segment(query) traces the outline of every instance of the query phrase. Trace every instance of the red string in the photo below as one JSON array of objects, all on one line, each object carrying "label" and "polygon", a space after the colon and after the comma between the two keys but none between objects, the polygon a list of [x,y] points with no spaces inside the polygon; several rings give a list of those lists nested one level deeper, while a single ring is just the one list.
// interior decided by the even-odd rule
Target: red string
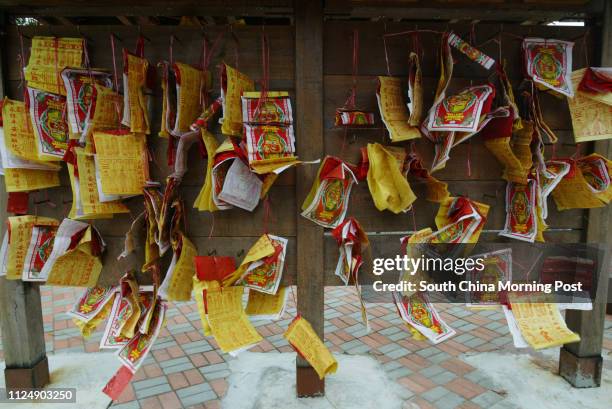
[{"label": "red string", "polygon": [[110,36],[111,47],[112,53],[112,57],[114,76],[113,75],[114,84],[114,88],[115,92],[119,92],[118,80],[117,71],[116,57],[115,48],[115,35],[111,33]]},{"label": "red string", "polygon": [[201,67],[204,71],[208,70],[211,61],[213,56],[216,52],[219,47],[222,38],[224,33],[219,33],[213,42],[210,48],[208,46],[208,42],[206,38],[203,39],[203,45],[202,52]]},{"label": "red string", "polygon": [[345,104],[345,108],[351,109],[355,109],[356,99],[357,78],[358,74],[359,47],[359,33],[356,28],[353,32],[353,45],[352,68],[352,87],[351,92]]},{"label": "red string", "polygon": [[171,66],[174,64],[173,51],[174,35],[171,35],[169,41],[169,61]]},{"label": "red string", "polygon": [[[119,93],[118,77],[117,70],[116,56],[115,47],[115,35],[111,32],[110,37],[112,56],[113,70],[113,74],[114,92]],[[116,101],[115,106],[118,122],[118,128],[122,127],[121,126],[121,114],[119,104]]]},{"label": "red string", "polygon": [[417,232],[416,215],[414,203],[411,208],[412,219],[413,223],[413,228],[414,232]]},{"label": "red string", "polygon": [[235,68],[238,69],[239,61],[239,47],[240,45],[239,40],[237,36],[233,30],[233,25],[230,25],[230,33],[235,43],[235,48],[234,52],[235,56]]},{"label": "red string", "polygon": [[344,156],[344,154],[346,145],[348,129],[346,128],[344,128],[344,130],[342,142],[340,156],[342,159]]},{"label": "red string", "polygon": [[91,82],[91,86],[94,87],[94,82],[89,55],[88,52],[87,39],[83,38],[84,58],[84,60],[85,66],[88,72],[88,76],[89,76]]},{"label": "red string", "polygon": [[260,97],[254,111],[254,117],[258,116],[261,105],[266,101],[268,95],[269,79],[269,48],[267,35],[263,31],[261,36],[262,46],[262,69],[261,90]]},{"label": "red string", "polygon": [[263,228],[263,232],[264,234],[268,234],[268,227],[269,219],[271,211],[271,208],[269,196],[267,193],[264,199],[264,209]]},{"label": "red string", "polygon": [[470,177],[470,179],[472,175],[471,164],[471,141],[469,141],[467,145],[467,167],[468,177]]},{"label": "red string", "polygon": [[211,220],[211,227],[209,232],[208,239],[210,239],[214,236],[213,235],[215,224],[215,217],[214,212],[211,212],[212,219]]},{"label": "red string", "polygon": [[19,33],[20,49],[20,53],[18,56],[18,61],[20,65],[20,87],[22,88],[24,95],[24,101],[28,100],[27,99],[27,90],[25,86],[25,78],[24,74],[25,66],[25,54],[23,40],[23,35],[20,31]]},{"label": "red string", "polygon": [[60,94],[59,71],[59,40],[56,36],[54,39],[55,66],[55,80],[57,83],[57,93]]},{"label": "red string", "polygon": [[581,144],[579,143],[577,144],[576,145],[576,151],[574,155],[575,160],[576,160],[580,159],[581,155]]},{"label": "red string", "polygon": [[144,58],[144,42],[145,40],[143,36],[142,35],[138,35],[140,36],[137,38],[135,53],[138,57],[143,58]]},{"label": "red string", "polygon": [[389,76],[391,76],[389,59],[388,54],[386,38],[387,37],[383,36],[383,40],[385,57],[387,74]]}]

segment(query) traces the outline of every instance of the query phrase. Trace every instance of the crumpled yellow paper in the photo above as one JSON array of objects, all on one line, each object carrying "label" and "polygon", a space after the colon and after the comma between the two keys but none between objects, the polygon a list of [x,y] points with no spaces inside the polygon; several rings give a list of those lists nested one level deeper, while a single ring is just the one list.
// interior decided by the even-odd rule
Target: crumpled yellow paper
[{"label": "crumpled yellow paper", "polygon": [[202,137],[207,153],[207,164],[205,180],[204,184],[194,203],[194,207],[201,211],[211,211],[211,212],[219,210],[215,204],[212,196],[213,184],[212,171],[214,163],[214,158],[219,145],[214,135],[202,127],[201,131]]},{"label": "crumpled yellow paper", "polygon": [[10,235],[10,239],[8,245],[8,250],[6,270],[6,279],[13,280],[21,279],[26,256],[32,235],[32,229],[34,225],[54,226],[58,226],[59,222],[52,218],[27,215],[21,216],[8,217],[7,222]]},{"label": "crumpled yellow paper", "polygon": [[241,278],[251,263],[269,256],[275,253],[275,248],[271,240],[267,234],[263,234],[249,250],[239,267],[231,274],[224,279],[222,284],[224,288],[232,285]]},{"label": "crumpled yellow paper", "polygon": [[403,166],[398,166],[398,160],[392,153],[380,144],[376,143],[367,145],[367,149],[369,164],[369,168],[367,176],[368,185],[375,205],[378,210],[389,210],[396,214],[408,210],[416,198],[408,182],[402,173]]},{"label": "crumpled yellow paper", "polygon": [[93,254],[92,248],[93,242],[93,227],[89,225],[83,236],[75,247],[56,258],[51,265],[46,285],[87,287],[93,287],[97,282],[102,268],[102,264],[100,258]]},{"label": "crumpled yellow paper", "polygon": [[301,316],[297,316],[289,326],[287,330],[284,334],[284,337],[293,347],[315,370],[321,380],[327,375],[335,373],[339,365],[329,350],[315,332],[309,322]]}]

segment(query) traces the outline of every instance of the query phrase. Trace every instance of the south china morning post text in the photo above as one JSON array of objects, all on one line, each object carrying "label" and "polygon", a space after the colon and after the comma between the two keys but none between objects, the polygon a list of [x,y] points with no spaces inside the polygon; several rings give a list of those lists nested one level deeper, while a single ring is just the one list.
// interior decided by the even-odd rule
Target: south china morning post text
[{"label": "south china morning post text", "polygon": [[[556,292],[583,292],[582,282],[567,283],[561,280],[545,283],[533,281],[529,282],[513,282],[509,280],[499,280],[495,282],[482,282],[475,280],[464,279],[462,280],[450,280],[434,282],[427,280],[412,281],[402,280],[392,283],[386,283],[381,280],[373,280],[372,289],[377,292],[391,292],[395,291],[408,292],[422,291],[427,292],[537,292],[548,294]],[[485,260],[481,258],[463,258],[459,257],[447,258],[422,256],[417,258],[397,255],[393,258],[374,258],[372,272],[378,278],[387,272],[402,272],[413,276],[420,271],[426,273],[435,271],[455,274],[456,276],[465,277],[467,273],[475,271],[480,273],[485,267]]]}]

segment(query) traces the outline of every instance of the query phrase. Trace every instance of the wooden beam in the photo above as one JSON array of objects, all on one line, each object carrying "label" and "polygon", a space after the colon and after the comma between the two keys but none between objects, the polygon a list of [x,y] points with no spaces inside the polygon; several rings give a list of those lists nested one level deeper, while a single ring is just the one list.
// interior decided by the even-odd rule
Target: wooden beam
[{"label": "wooden beam", "polygon": [[[323,0],[295,1],[295,63],[296,115],[296,141],[298,154],[303,158],[322,158],[324,151],[323,126]],[[297,214],[297,273],[298,313],[311,323],[318,336],[323,340],[324,315],[324,263],[323,228]],[[320,379],[309,363],[298,356],[297,361],[297,397],[320,396],[324,394],[324,381]],[[298,205],[305,199],[316,176],[317,168],[305,166],[296,169],[296,192]]]},{"label": "wooden beam", "polygon": [[[575,387],[583,388],[588,387],[600,387],[603,362],[601,354],[610,275],[612,232],[612,207],[606,207],[589,210],[589,219],[587,231],[587,242],[600,246],[605,252],[605,256],[600,265],[597,283],[597,292],[592,311],[567,310],[566,319],[569,328],[579,333],[581,338],[580,342],[565,345],[561,351],[559,366],[560,375]],[[601,42],[601,66],[612,66],[612,2],[608,1],[603,16],[603,24]],[[596,141],[593,149],[607,158],[612,157],[612,144],[610,140]]]},{"label": "wooden beam", "polygon": [[[18,388],[43,388],[49,381],[49,371],[45,348],[44,332],[39,284],[17,280],[8,280],[4,277],[0,277],[0,326],[1,330],[5,364],[5,383],[7,389]],[[4,184],[4,176],[0,176],[0,218],[4,223],[7,218],[6,208],[7,196]],[[4,64],[5,58],[4,53],[6,49],[5,44],[0,44],[0,98],[5,97]],[[5,15],[0,12],[0,31],[4,32]],[[5,37],[1,36],[0,41],[5,42]],[[6,231],[5,222],[2,234]]]},{"label": "wooden beam", "polygon": [[137,20],[138,25],[145,25],[149,26],[152,25],[156,25],[158,24],[156,18],[147,16],[139,16],[138,15]]},{"label": "wooden beam", "polygon": [[197,16],[182,16],[180,19],[179,25],[182,26],[193,26],[202,27],[202,24]]},{"label": "wooden beam", "polygon": [[242,0],[203,0],[196,2],[192,0],[130,0],[57,0],[50,1],[34,0],[1,0],[0,6],[10,14],[18,16],[64,16],[68,17],[73,16],[85,17],[90,16],[166,16],[178,16],[191,15],[202,16],[206,15],[218,17],[229,16],[245,16],[260,17],[265,16],[288,17],[293,13],[292,0],[281,1],[275,0],[252,2],[246,2]]},{"label": "wooden beam", "polygon": [[326,0],[325,15],[348,16],[359,18],[369,18],[380,16],[410,20],[453,20],[510,21],[518,22],[526,20],[547,21],[553,19],[572,17],[583,17],[587,15],[597,15],[602,12],[604,2],[600,0],[590,1],[586,4],[548,3],[497,2],[492,4],[472,3],[459,4],[455,2],[437,2],[434,7],[429,1],[392,3],[388,2],[341,0]]},{"label": "wooden beam", "polygon": [[129,17],[125,16],[119,16],[119,15],[115,17],[124,25],[129,26],[133,26],[134,24]]},{"label": "wooden beam", "polygon": [[74,23],[69,19],[65,17],[59,16],[55,18],[61,25],[68,26],[74,26]]}]

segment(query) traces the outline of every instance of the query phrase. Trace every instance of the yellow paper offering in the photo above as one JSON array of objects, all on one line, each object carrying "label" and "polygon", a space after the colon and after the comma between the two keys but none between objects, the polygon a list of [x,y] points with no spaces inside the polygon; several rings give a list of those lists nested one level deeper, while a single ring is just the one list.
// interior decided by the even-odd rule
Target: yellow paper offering
[{"label": "yellow paper offering", "polygon": [[150,130],[146,99],[144,91],[146,82],[146,77],[148,69],[148,60],[138,57],[124,50],[124,72],[123,76],[124,92],[124,106],[122,124],[129,127],[131,132],[149,134]]},{"label": "yellow paper offering", "polygon": [[221,350],[226,353],[236,353],[248,348],[261,341],[262,339],[248,319],[244,311],[242,304],[242,296],[244,288],[241,286],[235,286],[224,288],[208,288],[206,297],[208,310],[208,319],[212,333]]},{"label": "yellow paper offering", "polygon": [[576,163],[573,163],[569,173],[563,178],[552,192],[553,197],[558,209],[563,210],[577,208],[594,208],[603,207],[609,203],[612,198],[612,185],[611,181],[612,169],[612,161],[611,161],[595,153],[579,159]]},{"label": "yellow paper offering", "polygon": [[552,303],[536,302],[530,301],[528,296],[520,296],[520,300],[511,294],[508,295],[512,308],[512,313],[522,336],[528,344],[537,350],[540,349],[560,346],[564,344],[580,341],[580,336],[568,329],[563,319],[556,304]]},{"label": "yellow paper offering", "polygon": [[270,238],[267,234],[263,234],[249,250],[247,254],[238,268],[238,269],[224,279],[223,285],[225,287],[232,285],[243,276],[251,263],[269,256],[275,253],[275,248]]},{"label": "yellow paper offering", "polygon": [[243,134],[243,122],[241,97],[244,92],[255,90],[254,83],[249,77],[224,63],[222,67],[221,90],[223,117],[219,120],[222,125],[221,130],[223,134],[233,136],[241,137]]},{"label": "yellow paper offering", "polygon": [[578,87],[584,75],[586,69],[581,69],[573,72],[571,78],[575,94],[573,98],[567,98],[568,103],[573,126],[574,138],[577,143],[589,141],[602,140],[612,138],[612,105],[606,103],[602,100],[595,99],[590,94],[580,91]]},{"label": "yellow paper offering", "polygon": [[377,99],[381,117],[389,133],[392,142],[396,142],[418,138],[421,136],[419,129],[409,124],[410,119],[410,115],[404,101],[402,87],[400,78],[379,76],[379,88],[377,94]]},{"label": "yellow paper offering", "polygon": [[501,137],[499,138],[485,139],[484,143],[486,147],[504,167],[502,178],[510,182],[521,184],[527,184],[527,175],[530,169],[524,169],[522,163],[512,150],[509,137]]},{"label": "yellow paper offering", "polygon": [[170,266],[162,283],[159,290],[160,296],[170,301],[190,301],[193,283],[193,278],[195,274],[194,261],[194,257],[197,256],[197,248],[182,234],[180,233]]},{"label": "yellow paper offering", "polygon": [[[103,202],[100,201],[95,171],[95,161],[93,155],[86,154],[82,148],[75,148],[78,173],[78,179],[74,174],[74,168],[69,164],[69,169],[71,180],[73,194],[79,193],[80,209],[75,205],[76,201],[73,201],[73,207],[71,210],[71,218],[80,219],[85,219],[94,218],[102,216],[111,216],[117,213],[129,213],[129,209],[122,203],[118,200]],[[78,182],[78,188],[75,186]]]},{"label": "yellow paper offering", "polygon": [[[212,335],[205,306],[204,291],[208,289],[210,283],[205,281],[200,281],[195,274],[193,280],[193,292],[196,302],[201,321],[203,334],[206,336]],[[218,283],[215,283],[217,287],[218,287]]]},{"label": "yellow paper offering", "polygon": [[490,207],[488,205],[474,201],[464,197],[450,197],[442,202],[435,218],[435,222],[438,229],[432,237],[430,242],[435,243],[477,243],[480,235],[485,224]]},{"label": "yellow paper offering", "polygon": [[370,164],[367,176],[368,186],[377,209],[381,211],[387,209],[396,214],[408,210],[416,198],[407,180],[402,173],[403,168],[399,164],[398,158],[391,151],[379,144],[367,144],[368,159]]},{"label": "yellow paper offering", "polygon": [[202,110],[200,99],[202,90],[202,80],[205,74],[200,70],[189,65],[176,62],[174,68],[177,85],[176,121],[174,127],[174,133],[180,133],[190,131],[190,126],[198,117]]},{"label": "yellow paper offering", "polygon": [[214,164],[214,159],[215,153],[219,145],[213,134],[202,127],[201,132],[207,154],[207,164],[205,180],[204,184],[194,203],[194,207],[201,211],[214,211],[219,210],[214,201],[212,193],[213,191],[213,179],[212,172]]},{"label": "yellow paper offering", "polygon": [[338,366],[337,362],[329,350],[315,332],[310,323],[303,318],[298,316],[294,320],[284,334],[285,338],[293,347],[315,370],[321,380],[327,375],[336,372]]},{"label": "yellow paper offering", "polygon": [[[97,283],[99,275],[102,269],[102,265],[99,255],[103,250],[104,245],[99,235],[92,226],[85,223],[64,218],[56,234],[53,249],[44,266],[41,275],[47,275],[47,285],[86,287],[92,287]],[[80,238],[75,246],[74,240]]]},{"label": "yellow paper offering", "polygon": [[149,176],[146,141],[145,135],[132,133],[95,131],[94,136],[94,141],[96,148],[96,161],[99,168],[102,188],[103,193],[109,195],[137,195],[142,194],[142,190]]},{"label": "yellow paper offering", "polygon": [[59,172],[51,170],[27,169],[5,169],[5,186],[7,192],[21,192],[30,191],[60,186]]},{"label": "yellow paper offering", "polygon": [[81,334],[85,339],[89,338],[98,325],[107,318],[113,306],[113,302],[107,302],[97,314],[92,318],[88,321],[83,321],[74,317],[72,320],[75,325],[80,330]]},{"label": "yellow paper offering", "polygon": [[120,115],[123,109],[123,103],[121,95],[115,92],[110,88],[97,84],[95,86],[95,100],[92,106],[93,115],[90,118],[88,126],[85,133],[86,148],[88,153],[94,153],[93,144],[93,131],[98,130],[105,130],[117,128],[120,123]]},{"label": "yellow paper offering", "polygon": [[35,225],[44,226],[58,226],[59,222],[55,219],[51,218],[26,215],[24,216],[8,217],[7,223],[10,234],[9,236],[7,257],[6,272],[6,278],[10,280],[16,280],[21,278],[32,236],[32,230]]},{"label": "yellow paper offering", "polygon": [[82,67],[83,59],[84,42],[83,38],[63,38],[35,36],[32,40],[31,53],[29,60],[28,65],[25,69],[25,77],[28,87],[35,88],[44,91],[62,95],[66,95],[66,90],[63,82],[61,78],[61,71],[66,67]]},{"label": "yellow paper offering", "polygon": [[287,287],[280,287],[276,293],[277,294],[269,294],[250,289],[249,293],[247,305],[245,310],[246,314],[256,319],[268,319],[275,320],[279,319],[284,311],[288,294]]},{"label": "yellow paper offering", "polygon": [[2,115],[6,148],[13,154],[20,158],[36,162],[41,161],[36,144],[36,139],[26,107],[24,102],[12,100],[5,98],[2,108]]}]

